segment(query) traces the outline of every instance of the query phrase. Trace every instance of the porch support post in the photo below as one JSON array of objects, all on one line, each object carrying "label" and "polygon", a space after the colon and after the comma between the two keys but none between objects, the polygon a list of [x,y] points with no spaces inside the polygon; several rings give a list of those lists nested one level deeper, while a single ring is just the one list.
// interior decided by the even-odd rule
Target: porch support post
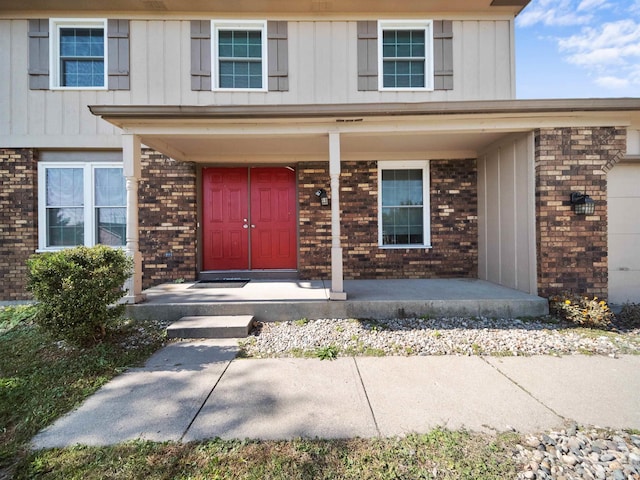
[{"label": "porch support post", "polygon": [[347,296],[343,284],[343,255],[340,238],[341,234],[340,229],[341,220],[340,215],[340,182],[339,180],[341,169],[340,134],[335,131],[329,134],[329,165],[331,193],[331,230],[332,236],[331,259],[331,270],[332,280],[330,294],[330,300],[346,300]]},{"label": "porch support post", "polygon": [[146,299],[142,292],[142,256],[139,250],[138,213],[138,184],[141,174],[141,142],[138,136],[131,134],[122,134],[123,148],[123,169],[126,182],[126,252],[133,259],[134,265],[133,275],[124,283],[127,294],[122,300],[126,303],[138,303]]}]

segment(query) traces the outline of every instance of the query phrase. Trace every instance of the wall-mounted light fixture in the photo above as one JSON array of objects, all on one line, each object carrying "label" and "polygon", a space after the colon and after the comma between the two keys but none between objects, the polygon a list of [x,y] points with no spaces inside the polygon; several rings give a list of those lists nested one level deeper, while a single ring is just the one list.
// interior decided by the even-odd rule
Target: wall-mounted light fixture
[{"label": "wall-mounted light fixture", "polygon": [[575,213],[579,215],[593,215],[595,211],[595,204],[594,200],[589,197],[586,193],[572,192],[570,196],[570,202],[573,206]]},{"label": "wall-mounted light fixture", "polygon": [[328,206],[329,204],[329,198],[328,198],[326,190],[325,190],[321,188],[317,190],[316,189],[315,195],[319,198],[321,206]]}]

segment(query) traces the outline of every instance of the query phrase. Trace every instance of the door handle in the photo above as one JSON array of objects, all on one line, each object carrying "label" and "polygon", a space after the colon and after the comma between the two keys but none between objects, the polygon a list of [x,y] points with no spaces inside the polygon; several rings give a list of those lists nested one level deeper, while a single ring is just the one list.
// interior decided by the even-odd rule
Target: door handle
[{"label": "door handle", "polygon": [[242,227],[242,228],[247,229],[250,227],[246,224],[245,223]]},{"label": "door handle", "polygon": [[252,223],[251,228],[255,228],[257,227],[253,224]]}]

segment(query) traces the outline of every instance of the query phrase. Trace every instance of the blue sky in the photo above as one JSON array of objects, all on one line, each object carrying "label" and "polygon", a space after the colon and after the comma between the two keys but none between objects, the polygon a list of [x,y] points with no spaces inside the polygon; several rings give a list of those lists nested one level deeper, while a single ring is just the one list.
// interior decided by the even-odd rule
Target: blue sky
[{"label": "blue sky", "polygon": [[516,19],[516,56],[517,98],[582,98],[605,97],[640,97],[640,0],[532,0]]}]

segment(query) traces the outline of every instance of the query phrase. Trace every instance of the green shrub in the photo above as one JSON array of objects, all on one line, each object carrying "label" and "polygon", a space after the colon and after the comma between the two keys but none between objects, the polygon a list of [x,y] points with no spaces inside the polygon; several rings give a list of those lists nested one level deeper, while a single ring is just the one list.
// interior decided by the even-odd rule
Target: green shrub
[{"label": "green shrub", "polygon": [[40,326],[54,335],[79,345],[88,345],[96,343],[106,336],[108,325],[121,317],[125,306],[117,303],[126,293],[123,289],[124,282],[132,274],[132,262],[122,250],[99,245],[94,247],[77,247],[54,252],[49,252],[33,255],[28,261],[28,288],[38,302],[35,320]]},{"label": "green shrub", "polygon": [[606,302],[595,297],[591,298],[584,296],[580,296],[569,294],[563,294],[550,298],[550,311],[561,318],[575,324],[595,328],[605,328],[610,326],[613,315]]}]

